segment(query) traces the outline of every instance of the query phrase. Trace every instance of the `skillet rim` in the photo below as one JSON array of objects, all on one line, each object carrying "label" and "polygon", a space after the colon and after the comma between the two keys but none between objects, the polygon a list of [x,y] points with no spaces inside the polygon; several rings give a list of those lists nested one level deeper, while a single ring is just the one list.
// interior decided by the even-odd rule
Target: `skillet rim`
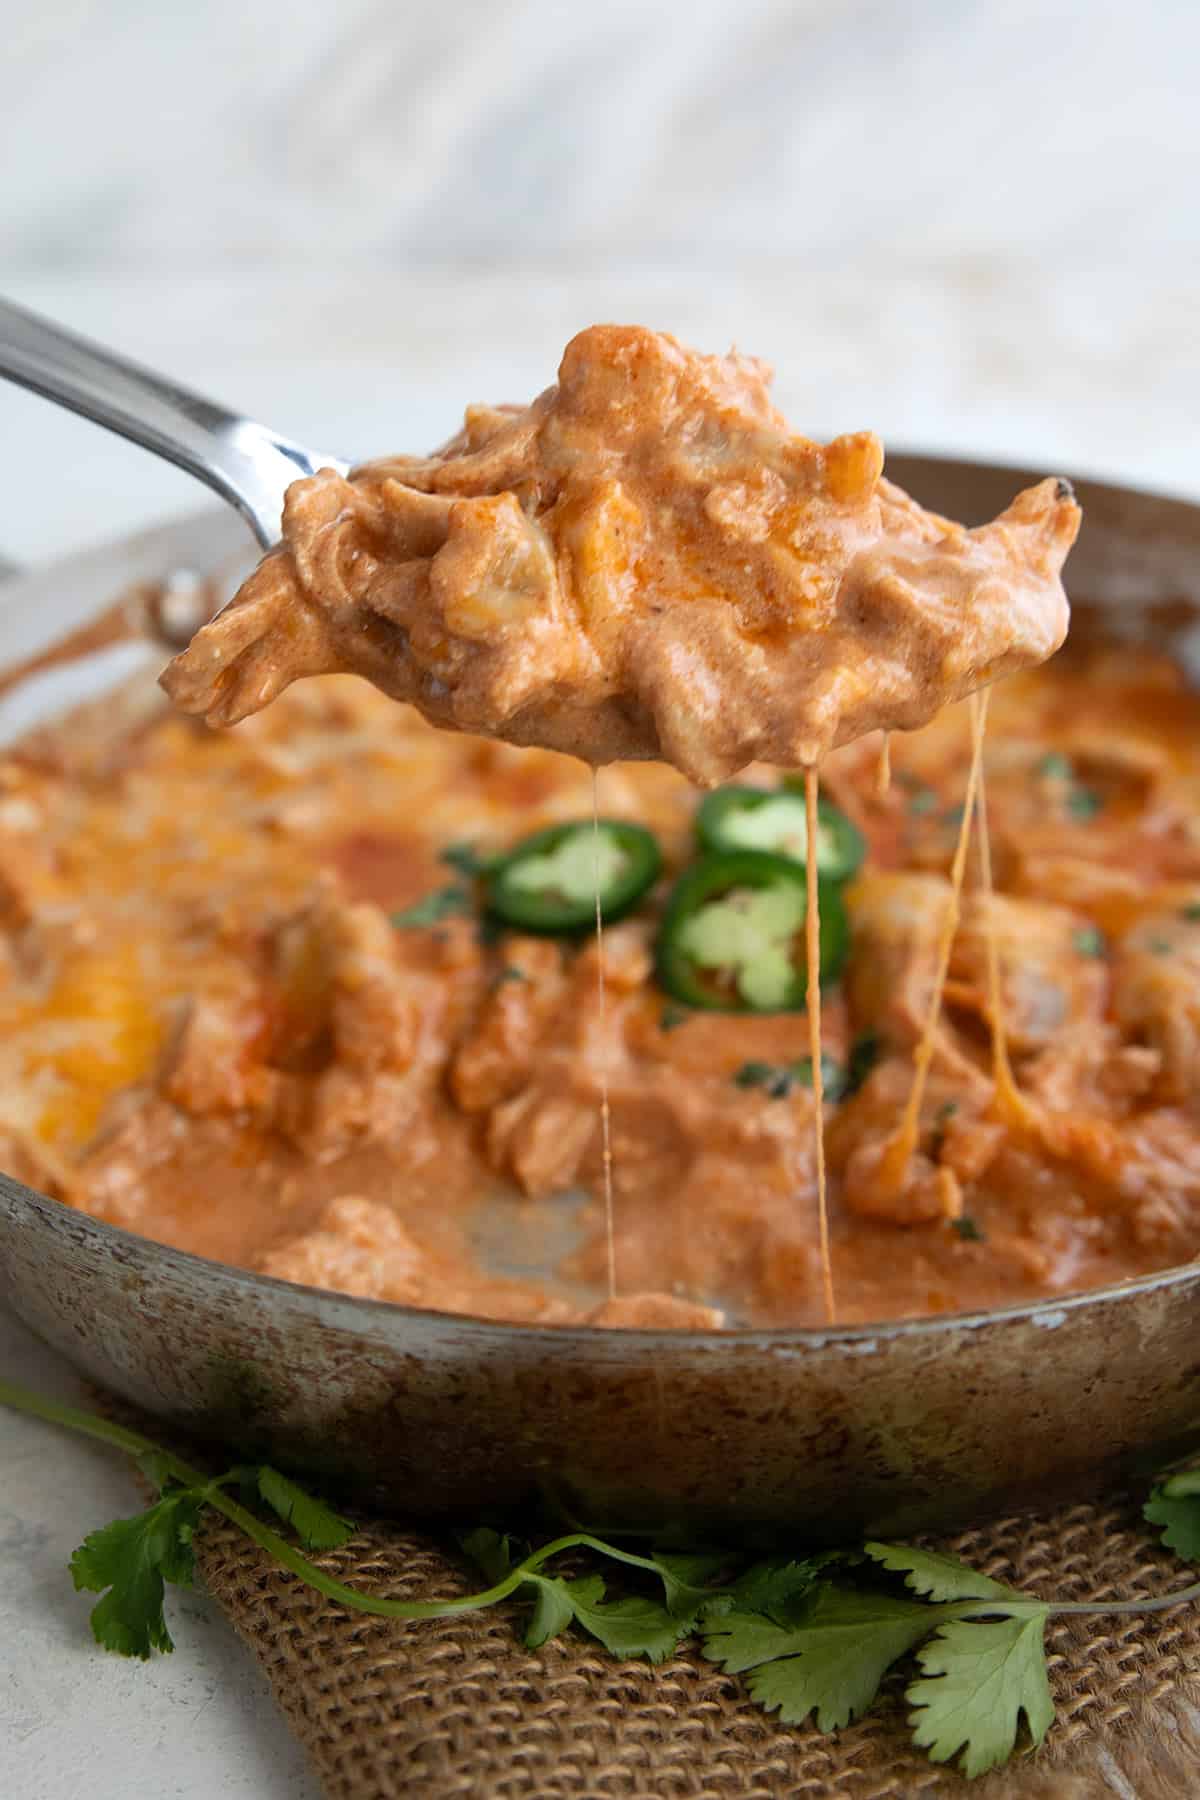
[{"label": "skillet rim", "polygon": [[1057,1330],[1067,1315],[1147,1293],[1200,1284],[1200,1254],[1190,1262],[1127,1278],[1104,1286],[991,1309],[886,1320],[846,1326],[754,1326],[725,1329],[676,1329],[595,1325],[583,1323],[552,1324],[416,1306],[294,1282],[183,1250],[121,1227],[38,1193],[0,1170],[0,1211],[12,1214],[20,1204],[42,1216],[53,1231],[60,1217],[85,1236],[93,1232],[107,1250],[160,1258],[184,1272],[199,1270],[201,1280],[303,1297],[327,1313],[347,1312],[380,1320],[416,1319],[435,1324],[482,1327],[502,1337],[539,1338],[555,1345],[578,1339],[590,1345],[666,1344],[704,1350],[728,1344],[773,1351],[860,1345],[874,1352],[883,1340],[928,1338],[947,1332],[976,1331],[995,1325],[1027,1325]]}]

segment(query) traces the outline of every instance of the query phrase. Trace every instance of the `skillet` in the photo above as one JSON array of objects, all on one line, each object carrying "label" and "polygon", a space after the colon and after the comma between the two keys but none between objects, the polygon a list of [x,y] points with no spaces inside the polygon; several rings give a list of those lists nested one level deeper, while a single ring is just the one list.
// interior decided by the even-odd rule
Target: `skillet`
[{"label": "skillet", "polygon": [[[744,1330],[716,1334],[523,1325],[437,1313],[295,1286],[169,1249],[55,1203],[0,1173],[0,1300],[90,1379],[184,1434],[325,1478],[378,1509],[477,1520],[536,1501],[599,1528],[671,1526],[752,1534],[786,1524],[843,1539],[862,1530],[891,1536],[1083,1490],[1200,1441],[1200,1262],[1088,1292],[982,1313],[838,1329]],[[1078,484],[1086,523],[1067,570],[1076,637],[1150,643],[1200,665],[1200,505],[1087,480]],[[0,626],[0,663],[12,666],[80,627],[131,582],[157,580],[182,564],[231,591],[253,550],[234,516],[208,512],[8,583]],[[17,682],[0,701],[0,734],[10,735],[143,666],[148,680],[165,657],[161,647],[145,642],[114,646]],[[1035,472],[967,461],[893,455],[887,472],[924,503],[968,522],[993,515]]]}]

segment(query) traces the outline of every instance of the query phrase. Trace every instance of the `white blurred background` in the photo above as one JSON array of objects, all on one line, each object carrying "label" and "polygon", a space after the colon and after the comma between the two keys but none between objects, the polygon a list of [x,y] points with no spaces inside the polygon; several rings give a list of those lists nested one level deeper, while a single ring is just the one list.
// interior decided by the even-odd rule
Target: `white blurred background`
[{"label": "white blurred background", "polygon": [[[300,437],[351,455],[427,447],[449,433],[468,399],[523,399],[547,383],[570,332],[599,318],[644,320],[712,349],[736,342],[776,363],[783,407],[813,434],[871,424],[894,443],[969,450],[1200,493],[1200,10],[1192,0],[914,0],[489,0],[160,0],[46,0],[8,13],[0,86],[0,290],[118,345]],[[13,389],[0,389],[0,552],[28,562],[197,503],[186,477]]]}]

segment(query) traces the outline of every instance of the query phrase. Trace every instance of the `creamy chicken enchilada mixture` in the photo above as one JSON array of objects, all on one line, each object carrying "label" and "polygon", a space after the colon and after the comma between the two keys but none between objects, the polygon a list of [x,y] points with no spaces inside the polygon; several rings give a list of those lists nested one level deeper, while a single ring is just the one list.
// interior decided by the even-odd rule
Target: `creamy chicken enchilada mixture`
[{"label": "creamy chicken enchilada mixture", "polygon": [[[798,451],[766,404],[762,373],[625,337],[590,346],[602,373],[625,357],[639,405],[682,407],[670,441],[692,447],[688,481],[629,448],[630,423],[575,341],[559,389],[578,405],[479,415],[442,460],[374,466],[331,503],[326,476],[294,488],[286,547],[176,667],[174,697],[239,726],[221,733],[164,711],[127,729],[102,712],[26,741],[0,768],[0,881],[5,923],[0,1055],[4,1165],[48,1194],[152,1237],[291,1279],[397,1301],[518,1318],[664,1324],[811,1323],[829,1315],[816,1220],[815,1095],[823,1088],[833,1289],[844,1322],[1004,1303],[1187,1260],[1200,1234],[1200,1140],[1191,1111],[1200,1018],[1200,858],[1197,708],[1175,671],[1156,660],[1071,656],[993,689],[984,766],[993,893],[963,815],[981,707],[938,704],[1050,654],[1067,623],[1056,576],[1079,519],[1068,491],[1048,481],[977,534],[939,522],[882,482],[873,439]],[[679,606],[648,612],[663,541],[699,582],[694,639],[680,638]],[[804,939],[819,884],[822,1055],[810,1053]],[[468,616],[467,594],[518,609],[498,635]],[[821,808],[800,777],[745,758],[820,764]],[[918,723],[893,745],[891,785],[880,783],[880,725]],[[551,742],[601,763],[597,824],[590,771],[573,756],[494,741]],[[441,628],[414,646],[416,607],[434,596]],[[549,664],[520,651],[550,609]],[[653,758],[666,753],[703,783],[737,776],[708,794]],[[728,665],[722,730],[702,728]],[[998,1079],[996,1022],[1004,1023],[1012,1081]],[[580,416],[603,418],[605,451],[585,442]],[[926,1038],[929,1078],[914,1091],[914,1051]],[[611,1242],[603,1209],[606,1135],[612,1185]],[[761,655],[732,654],[731,619]],[[726,619],[708,593],[722,584],[738,605]],[[965,892],[950,933],[956,854]],[[895,1156],[906,1107],[915,1130]]]}]

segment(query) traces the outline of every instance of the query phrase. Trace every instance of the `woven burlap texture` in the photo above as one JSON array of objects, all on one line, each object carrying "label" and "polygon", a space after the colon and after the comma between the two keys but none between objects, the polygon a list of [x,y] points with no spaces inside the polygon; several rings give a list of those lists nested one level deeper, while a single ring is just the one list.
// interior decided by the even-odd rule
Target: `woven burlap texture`
[{"label": "woven burlap texture", "polygon": [[[1043,1750],[975,1783],[932,1765],[909,1745],[899,1680],[867,1718],[833,1737],[779,1724],[751,1703],[742,1685],[688,1649],[660,1666],[616,1661],[573,1632],[533,1652],[521,1644],[519,1605],[447,1620],[403,1623],[348,1612],[281,1570],[234,1528],[219,1520],[205,1529],[197,1544],[201,1576],[264,1670],[293,1731],[309,1751],[331,1800],[396,1800],[403,1795],[489,1800],[793,1800],[893,1800],[958,1793],[979,1800],[1169,1800],[1200,1794],[1200,1607],[1129,1617],[1073,1617],[1052,1621],[1047,1637],[1057,1717]],[[1037,1518],[1009,1518],[941,1542],[938,1546],[1004,1581],[1050,1598],[1080,1600],[1159,1595],[1188,1578],[1176,1560],[1156,1547],[1133,1501],[1118,1500]],[[332,1574],[373,1594],[424,1600],[471,1590],[462,1562],[444,1541],[394,1523],[370,1522],[343,1549],[317,1559]]]}]

